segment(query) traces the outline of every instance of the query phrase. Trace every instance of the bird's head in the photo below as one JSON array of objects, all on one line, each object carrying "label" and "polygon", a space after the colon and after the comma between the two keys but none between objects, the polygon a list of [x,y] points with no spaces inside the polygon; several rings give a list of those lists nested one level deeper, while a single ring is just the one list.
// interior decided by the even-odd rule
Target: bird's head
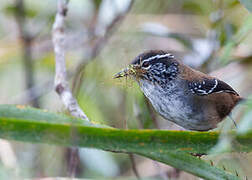
[{"label": "bird's head", "polygon": [[128,65],[128,67],[116,74],[115,74],[114,78],[120,78],[126,76],[132,76],[138,80],[141,79],[147,80],[152,82],[163,83],[167,83],[167,81],[170,81],[176,78],[178,73],[178,67],[179,63],[175,60],[174,56],[164,51],[158,50],[153,51],[152,49],[152,51],[148,51],[141,54],[134,59],[131,64]]}]

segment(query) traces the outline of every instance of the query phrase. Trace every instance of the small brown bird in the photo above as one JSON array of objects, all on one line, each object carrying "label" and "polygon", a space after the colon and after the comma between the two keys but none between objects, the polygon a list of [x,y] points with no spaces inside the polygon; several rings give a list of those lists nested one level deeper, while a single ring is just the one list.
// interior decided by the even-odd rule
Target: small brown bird
[{"label": "small brown bird", "polygon": [[164,51],[158,50],[150,51],[143,53],[136,57],[128,67],[114,76],[114,78],[118,78],[126,76],[132,76],[138,83],[142,91],[149,100],[157,112],[166,119],[179,125],[186,129],[201,131],[205,131],[216,128],[217,124],[223,120],[232,110],[242,98],[238,94],[234,89],[224,82],[220,80],[193,69],[185,65],[181,62],[174,58],[174,56]]}]

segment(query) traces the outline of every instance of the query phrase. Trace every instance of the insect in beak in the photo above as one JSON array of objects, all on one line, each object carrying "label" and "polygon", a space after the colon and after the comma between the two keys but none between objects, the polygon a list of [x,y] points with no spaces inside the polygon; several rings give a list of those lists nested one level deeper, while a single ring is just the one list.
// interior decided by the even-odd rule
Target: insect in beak
[{"label": "insect in beak", "polygon": [[130,64],[128,67],[117,73],[113,76],[114,79],[124,77],[124,76],[135,75],[136,74],[136,70],[138,66]]}]

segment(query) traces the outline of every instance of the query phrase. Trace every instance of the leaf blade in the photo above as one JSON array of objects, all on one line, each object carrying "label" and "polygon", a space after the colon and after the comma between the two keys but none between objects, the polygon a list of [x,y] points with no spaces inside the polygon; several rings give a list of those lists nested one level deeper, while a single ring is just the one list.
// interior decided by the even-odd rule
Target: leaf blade
[{"label": "leaf blade", "polygon": [[[164,163],[181,169],[206,179],[218,179],[215,177],[219,177],[233,179],[237,179],[236,177],[216,168],[212,167],[204,161],[199,161],[195,158],[189,155],[188,153],[206,153],[215,145],[218,140],[219,132],[203,132],[181,131],[153,130],[122,130],[100,125],[93,125],[87,122],[67,116],[43,111],[37,109],[11,105],[0,105],[0,138],[27,142],[40,143],[45,143],[64,146],[90,147],[114,152],[135,153],[157,160]],[[241,152],[252,150],[252,131],[247,134],[238,136],[237,141],[242,144],[236,148]]]}]

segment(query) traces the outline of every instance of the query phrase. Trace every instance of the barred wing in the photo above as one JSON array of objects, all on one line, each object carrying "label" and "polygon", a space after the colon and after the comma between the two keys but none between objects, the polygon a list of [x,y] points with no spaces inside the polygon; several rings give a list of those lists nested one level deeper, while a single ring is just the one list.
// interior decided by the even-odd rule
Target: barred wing
[{"label": "barred wing", "polygon": [[201,96],[210,94],[215,93],[219,93],[224,92],[231,93],[237,95],[239,94],[234,90],[234,89],[224,82],[220,80],[216,79],[204,79],[201,81],[197,81],[189,82],[189,88],[192,93],[196,94]]}]

